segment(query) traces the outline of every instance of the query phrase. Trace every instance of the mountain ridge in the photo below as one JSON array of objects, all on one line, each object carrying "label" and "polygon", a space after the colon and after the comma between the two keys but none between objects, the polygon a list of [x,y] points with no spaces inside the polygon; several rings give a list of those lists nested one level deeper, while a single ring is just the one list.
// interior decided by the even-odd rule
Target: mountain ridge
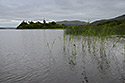
[{"label": "mountain ridge", "polygon": [[63,21],[59,21],[55,22],[58,24],[71,25],[86,25],[87,23],[88,22],[77,20],[73,20],[71,21],[65,20]]},{"label": "mountain ridge", "polygon": [[97,21],[92,22],[91,25],[96,25],[100,23],[102,23],[106,21],[120,21],[125,22],[125,14],[124,14],[120,16],[119,16],[109,19],[95,20]]},{"label": "mountain ridge", "polygon": [[[122,14],[122,15],[109,19],[104,19],[93,21],[95,22],[89,23],[92,25],[96,25],[100,23],[102,23],[106,21],[121,21],[125,22],[125,14]],[[71,21],[65,20],[63,21],[59,21],[55,22],[58,24],[71,25],[86,25],[87,23],[88,22],[77,20],[73,20]]]}]

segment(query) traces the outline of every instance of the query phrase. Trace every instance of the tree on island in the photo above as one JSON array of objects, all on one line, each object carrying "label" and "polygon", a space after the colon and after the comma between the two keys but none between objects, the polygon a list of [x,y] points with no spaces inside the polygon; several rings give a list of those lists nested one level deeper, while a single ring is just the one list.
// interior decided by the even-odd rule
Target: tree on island
[{"label": "tree on island", "polygon": [[34,24],[34,22],[32,21],[28,21],[29,24]]},{"label": "tree on island", "polygon": [[46,20],[44,19],[43,18],[43,23],[46,24]]},{"label": "tree on island", "polygon": [[51,23],[52,25],[56,25],[56,22],[52,21]]},{"label": "tree on island", "polygon": [[16,28],[19,29],[25,27],[29,24],[23,20],[19,26]]}]

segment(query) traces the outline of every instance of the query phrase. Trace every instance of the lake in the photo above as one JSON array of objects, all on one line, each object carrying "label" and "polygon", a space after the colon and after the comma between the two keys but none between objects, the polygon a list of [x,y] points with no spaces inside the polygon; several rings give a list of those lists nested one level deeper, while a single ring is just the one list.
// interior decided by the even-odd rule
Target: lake
[{"label": "lake", "polygon": [[116,36],[106,37],[87,36],[73,35],[65,34],[65,31],[61,30],[0,30],[0,83],[125,83],[125,38]]}]

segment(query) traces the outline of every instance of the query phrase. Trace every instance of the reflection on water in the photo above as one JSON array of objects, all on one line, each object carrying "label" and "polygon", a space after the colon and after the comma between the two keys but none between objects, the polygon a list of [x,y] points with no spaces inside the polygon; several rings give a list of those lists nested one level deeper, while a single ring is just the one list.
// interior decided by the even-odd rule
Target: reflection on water
[{"label": "reflection on water", "polygon": [[0,83],[65,83],[118,83],[125,83],[125,38],[121,37],[122,36],[117,37],[113,36],[111,37],[107,37],[85,36],[80,36],[66,35],[63,30],[10,30],[1,31],[0,32]]}]

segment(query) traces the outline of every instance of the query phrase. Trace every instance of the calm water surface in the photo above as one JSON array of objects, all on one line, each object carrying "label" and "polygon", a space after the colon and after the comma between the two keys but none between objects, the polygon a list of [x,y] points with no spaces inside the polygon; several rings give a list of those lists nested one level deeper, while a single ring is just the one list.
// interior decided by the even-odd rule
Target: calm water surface
[{"label": "calm water surface", "polygon": [[63,30],[0,30],[0,83],[125,83],[125,38],[113,37],[102,38],[89,36],[78,36],[66,35]]}]

